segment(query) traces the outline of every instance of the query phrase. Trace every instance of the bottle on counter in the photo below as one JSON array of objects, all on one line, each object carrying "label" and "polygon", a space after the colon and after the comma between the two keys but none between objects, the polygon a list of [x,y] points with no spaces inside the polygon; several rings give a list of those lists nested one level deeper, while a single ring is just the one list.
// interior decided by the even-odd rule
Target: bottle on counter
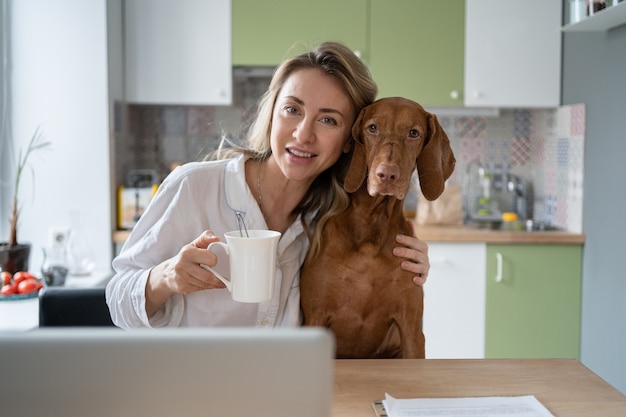
[{"label": "bottle on counter", "polygon": [[478,215],[483,216],[488,216],[492,214],[491,184],[491,174],[482,168],[481,173],[480,185],[481,187],[481,194],[478,200]]},{"label": "bottle on counter", "polygon": [[477,214],[478,208],[478,199],[481,194],[480,180],[482,167],[478,161],[472,161],[467,165],[465,174],[463,178],[463,185],[462,189],[463,199],[463,213],[465,222],[469,221]]}]

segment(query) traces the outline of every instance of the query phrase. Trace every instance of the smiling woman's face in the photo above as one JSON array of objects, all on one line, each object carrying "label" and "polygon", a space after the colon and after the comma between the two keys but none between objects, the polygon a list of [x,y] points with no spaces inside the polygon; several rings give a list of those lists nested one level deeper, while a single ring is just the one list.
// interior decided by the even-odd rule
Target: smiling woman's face
[{"label": "smiling woman's face", "polygon": [[334,164],[342,153],[348,151],[352,124],[356,116],[348,97],[336,79],[317,69],[300,69],[290,75],[279,93],[273,110],[270,140],[273,157],[287,179],[310,185],[319,174]]}]

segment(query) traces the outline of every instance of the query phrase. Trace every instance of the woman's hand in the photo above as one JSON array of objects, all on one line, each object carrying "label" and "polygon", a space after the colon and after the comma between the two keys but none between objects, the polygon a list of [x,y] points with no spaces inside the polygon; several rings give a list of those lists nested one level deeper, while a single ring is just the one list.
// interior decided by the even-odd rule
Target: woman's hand
[{"label": "woman's hand", "polygon": [[428,253],[428,245],[416,237],[413,222],[407,221],[411,230],[411,236],[398,234],[396,237],[396,242],[402,245],[394,248],[393,254],[406,259],[401,263],[401,268],[405,270],[416,274],[413,278],[413,282],[417,285],[424,285],[427,279],[430,267]]},{"label": "woman's hand", "polygon": [[216,266],[218,256],[207,250],[208,244],[221,240],[210,231],[205,231],[193,241],[183,247],[177,255],[161,263],[151,270],[146,287],[146,311],[149,317],[156,312],[169,296],[176,293],[185,294],[208,289],[222,288],[226,286],[210,272],[200,265]]},{"label": "woman's hand", "polygon": [[217,258],[215,254],[207,250],[208,245],[213,242],[221,240],[210,231],[206,231],[189,244],[184,246],[176,256],[164,262],[165,267],[162,271],[168,287],[175,293],[188,294],[197,291],[216,288],[225,288],[224,284],[213,275],[214,274],[200,265],[216,266]]}]

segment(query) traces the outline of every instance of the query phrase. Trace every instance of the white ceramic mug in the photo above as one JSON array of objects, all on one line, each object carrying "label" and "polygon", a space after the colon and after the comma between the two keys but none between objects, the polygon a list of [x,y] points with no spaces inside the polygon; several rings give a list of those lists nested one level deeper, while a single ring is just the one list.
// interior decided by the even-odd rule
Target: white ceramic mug
[{"label": "white ceramic mug", "polygon": [[227,243],[219,242],[212,242],[207,249],[215,245],[222,246],[229,258],[230,272],[230,278],[225,277],[214,269],[206,265],[201,265],[210,271],[225,284],[233,299],[240,302],[255,303],[267,301],[272,298],[274,286],[277,248],[281,233],[276,231],[266,230],[247,230],[248,236],[241,236],[241,232],[238,230],[225,233]]}]

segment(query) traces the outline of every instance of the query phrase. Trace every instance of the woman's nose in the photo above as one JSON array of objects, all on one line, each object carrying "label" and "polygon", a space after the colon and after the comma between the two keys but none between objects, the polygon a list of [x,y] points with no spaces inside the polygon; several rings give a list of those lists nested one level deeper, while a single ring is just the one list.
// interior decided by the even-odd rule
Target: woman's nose
[{"label": "woman's nose", "polygon": [[312,141],[314,137],[314,121],[304,118],[298,124],[295,129],[293,133],[293,137],[299,142],[303,143]]}]

